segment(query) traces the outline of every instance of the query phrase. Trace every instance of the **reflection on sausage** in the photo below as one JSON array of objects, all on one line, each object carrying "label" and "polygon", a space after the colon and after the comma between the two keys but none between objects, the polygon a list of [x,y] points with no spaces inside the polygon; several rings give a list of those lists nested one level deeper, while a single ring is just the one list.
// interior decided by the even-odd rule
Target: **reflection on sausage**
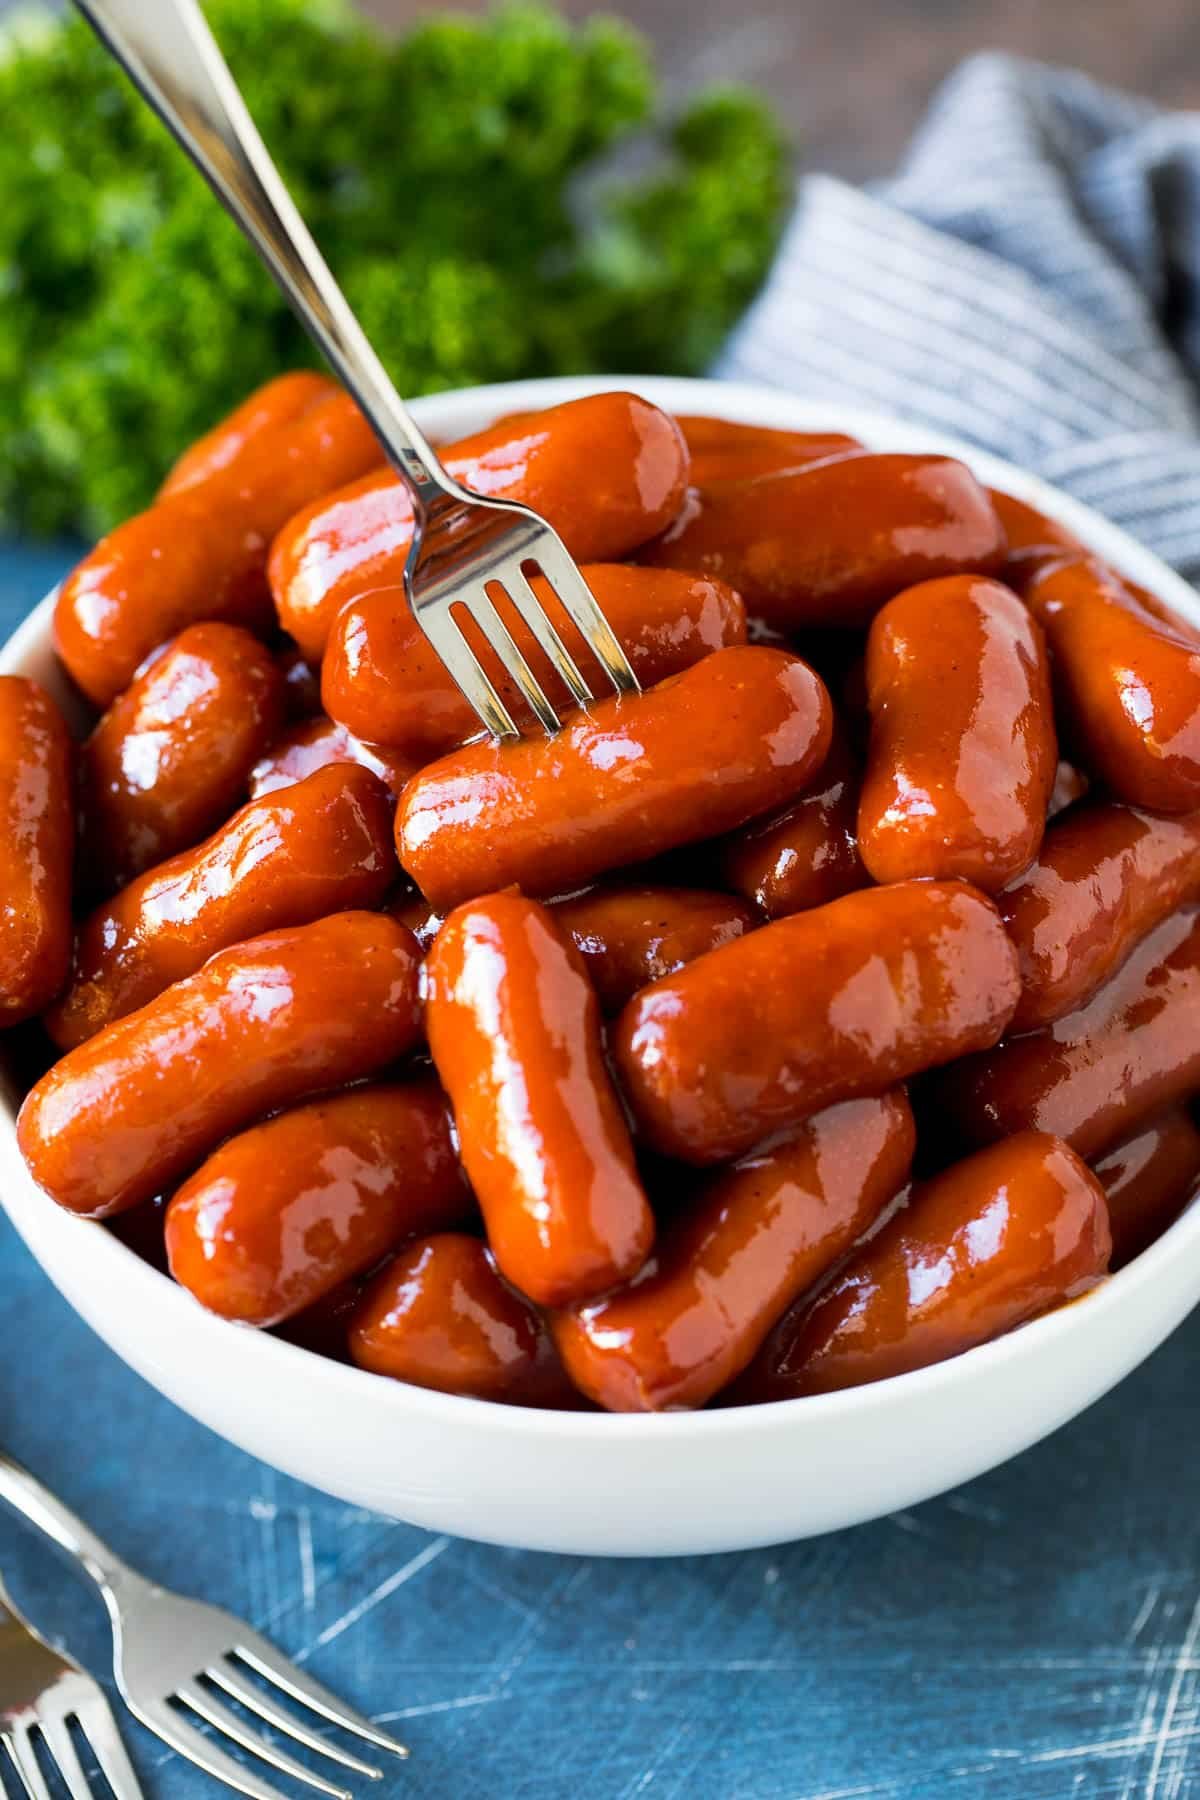
[{"label": "reflection on sausage", "polygon": [[[392,745],[415,760],[426,761],[479,734],[479,720],[414,619],[402,586],[377,587],[349,601],[333,624],[322,672],[322,694],[328,714],[371,742]],[[581,571],[644,687],[651,686],[690,666],[711,651],[746,641],[745,612],[737,595],[722,583],[666,571],[594,563]],[[569,702],[524,621],[511,612],[506,619],[513,637],[549,693]],[[517,688],[480,636],[472,646],[505,704],[518,721],[529,717]],[[545,607],[582,670],[593,666],[576,629],[548,602]],[[546,584],[538,577],[531,585],[545,604],[550,599]]]},{"label": "reflection on sausage", "polygon": [[909,588],[885,605],[870,626],[866,670],[872,736],[858,812],[858,849],[869,872],[881,883],[921,877],[963,879],[993,893],[1028,866],[1040,844],[1056,770],[1057,752],[1048,663],[1041,631],[1017,596],[996,581],[959,575]]},{"label": "reflection on sausage", "polygon": [[653,1219],[638,1177],[624,1117],[605,1068],[598,1006],[578,953],[546,908],[515,894],[495,894],[465,905],[445,920],[426,964],[426,1026],[433,1060],[453,1104],[464,1167],[478,1197],[498,1268],[522,1293],[539,1305],[560,1305],[602,1291],[637,1271],[651,1246]]},{"label": "reflection on sausage", "polygon": [[1200,1088],[1200,923],[1194,909],[1184,909],[1163,922],[1134,949],[1120,970],[1081,1008],[1036,1033],[1012,1039],[937,1076],[929,1098],[944,1128],[950,1126],[966,1145],[986,1143],[1027,1128],[1054,1132],[1087,1158],[1098,1155],[1154,1113]]},{"label": "reflection on sausage", "polygon": [[148,872],[90,915],[80,927],[71,985],[45,1021],[54,1042],[67,1049],[156,997],[169,984],[194,973],[218,950],[268,931],[306,923],[331,913],[378,905],[396,875],[391,838],[392,808],[385,788],[368,770],[332,765],[284,792],[247,803],[207,843]]},{"label": "reflection on sausage", "polygon": [[18,1141],[33,1178],[60,1205],[86,1217],[106,1217],[166,1190],[227,1136],[258,1121],[267,1113],[374,1073],[407,1052],[420,1034],[419,951],[410,933],[386,915],[347,911],[305,926],[262,936],[218,953],[199,973],[176,983],[139,1011],[115,1022],[69,1053],[28,1093],[18,1119]]},{"label": "reflection on sausage", "polygon": [[[479,494],[522,500],[550,521],[578,562],[618,561],[667,526],[682,504],[687,479],[688,453],[676,423],[658,408],[632,394],[615,392],[590,396],[499,424],[447,447],[440,454],[446,471]],[[333,621],[347,601],[373,587],[402,584],[413,531],[408,489],[390,469],[353,483],[296,513],[272,546],[269,576],[280,621],[313,663],[320,662]]]},{"label": "reflection on sausage", "polygon": [[817,1282],[872,1224],[906,1181],[916,1136],[903,1089],[881,1097],[850,1101],[817,1114],[782,1141],[750,1155],[714,1176],[662,1234],[648,1264],[629,1286],[555,1316],[554,1337],[568,1371],[581,1389],[611,1411],[634,1411],[701,1406],[745,1367],[782,1311]]},{"label": "reflection on sausage", "polygon": [[748,646],[722,650],[642,695],[602,702],[586,713],[574,714],[559,736],[471,744],[422,769],[405,790],[396,820],[400,861],[436,909],[444,910],[473,895],[515,884],[537,894],[565,893],[616,867],[640,861],[730,829],[785,802],[801,789],[827,753],[831,724],[828,694],[809,666],[780,650]]},{"label": "reflection on sausage", "polygon": [[452,1144],[445,1098],[434,1081],[370,1085],[298,1107],[231,1137],[178,1189],[166,1212],[166,1241],[172,1275],[207,1308],[221,1316],[257,1326],[277,1325],[334,1291],[345,1279],[369,1270],[406,1239],[456,1223],[468,1208],[467,1192]]},{"label": "reflection on sausage", "polygon": [[1108,1269],[1111,1241],[1104,1193],[1096,1179],[1065,1144],[1053,1137],[1028,1131],[971,1158],[916,1189],[911,1198],[853,1258],[824,1292],[783,1319],[731,1397],[742,1403],[830,1392],[902,1374],[955,1356],[1093,1288]]},{"label": "reflection on sausage", "polygon": [[1014,951],[992,903],[964,884],[915,882],[870,889],[768,925],[644,990],[624,1009],[611,1043],[619,1075],[646,1141],[667,1155],[703,1165],[734,1156],[828,1104],[882,1089],[926,1069],[998,1041],[1019,994]]},{"label": "reflection on sausage", "polygon": [[37,1014],[53,999],[68,977],[72,945],[71,894],[75,845],[73,745],[57,707],[36,683],[21,676],[0,676],[0,945],[0,1028]]},{"label": "reflection on sausage", "polygon": [[639,558],[655,566],[688,570],[725,580],[740,593],[749,613],[780,631],[865,625],[882,604],[903,588],[933,578],[962,572],[989,573],[999,569],[1005,556],[1005,536],[987,494],[963,464],[944,457],[906,454],[846,455],[793,473],[785,472],[693,493],[675,525]]}]

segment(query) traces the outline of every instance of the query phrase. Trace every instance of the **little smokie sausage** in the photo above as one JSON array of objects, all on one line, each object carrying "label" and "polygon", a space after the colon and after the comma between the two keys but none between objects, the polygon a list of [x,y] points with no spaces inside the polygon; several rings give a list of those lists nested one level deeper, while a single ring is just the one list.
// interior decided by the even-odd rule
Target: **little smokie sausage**
[{"label": "little smokie sausage", "polygon": [[1185,812],[1200,807],[1200,648],[1185,630],[1149,613],[1115,573],[1091,558],[1078,558],[1050,565],[1029,584],[1026,599],[1044,627],[1054,661],[1055,685],[1071,738],[1090,773],[1099,776],[1118,798],[1157,812]]},{"label": "little smokie sausage", "polygon": [[1139,1255],[1172,1224],[1195,1194],[1200,1180],[1200,1130],[1187,1108],[1177,1107],[1163,1113],[1095,1161],[1092,1167],[1106,1194],[1113,1239],[1112,1269],[1119,1269]]},{"label": "little smokie sausage", "polygon": [[623,886],[596,889],[551,904],[556,922],[565,927],[581,955],[604,1012],[616,1014],[639,989],[751,930],[756,922],[749,908],[726,893],[673,887]]},{"label": "little smokie sausage", "polygon": [[831,453],[862,449],[859,440],[839,432],[802,431],[751,424],[703,415],[675,415],[691,458],[710,453],[750,453],[765,449],[787,456],[794,463],[820,459]]},{"label": "little smokie sausage", "polygon": [[916,878],[960,878],[993,893],[1028,866],[1041,843],[1058,760],[1048,662],[1041,631],[1017,596],[997,582],[967,575],[922,584],[898,594],[877,615],[870,628],[866,664],[867,698],[872,721],[867,766],[858,808],[858,846],[863,862],[877,882]]},{"label": "little smokie sausage", "polygon": [[348,1324],[351,1360],[368,1371],[439,1391],[512,1404],[578,1409],[581,1401],[565,1375],[539,1313],[499,1276],[487,1245],[462,1233],[444,1232],[424,1238],[403,1250],[369,1283]]},{"label": "little smokie sausage", "polygon": [[0,1028],[39,1013],[61,989],[69,973],[72,941],[71,896],[75,841],[73,748],[68,730],[56,706],[36,683],[21,676],[0,676],[0,933]]},{"label": "little smokie sausage", "polygon": [[929,1097],[936,1118],[966,1146],[987,1143],[1025,1128],[1050,1131],[1068,1141],[1086,1159],[1098,1155],[1148,1117],[1200,1088],[1200,921],[1194,909],[1182,909],[1161,924],[1134,949],[1122,967],[1083,1007],[1036,1033],[1018,1037],[938,1075]]},{"label": "little smokie sausage", "polygon": [[958,1355],[1094,1288],[1107,1271],[1112,1246],[1104,1193],[1097,1179],[1065,1144],[1052,1136],[1028,1131],[952,1167],[915,1190],[910,1200],[858,1251],[826,1290],[782,1319],[731,1396],[740,1402],[767,1401],[840,1390],[906,1373]]},{"label": "little smokie sausage", "polygon": [[696,488],[797,468],[835,456],[859,452],[864,447],[855,438],[836,432],[803,432],[754,426],[704,417],[681,416],[678,420],[691,456],[690,483]]},{"label": "little smokie sausage", "polygon": [[357,739],[346,728],[320,713],[275,740],[251,769],[248,783],[250,795],[255,798],[295,785],[320,769],[337,765],[359,765],[380,778],[394,802],[419,765],[402,753]]},{"label": "little smokie sausage", "polygon": [[436,909],[445,911],[467,897],[513,884],[538,894],[565,893],[612,869],[715,835],[781,805],[802,789],[827,754],[832,714],[824,685],[808,666],[784,651],[750,646],[721,650],[643,695],[605,700],[586,713],[575,713],[558,736],[470,744],[420,771],[406,788],[396,819],[401,862]]},{"label": "little smokie sausage", "polygon": [[195,973],[217,951],[265,932],[303,924],[332,913],[377,906],[396,876],[390,799],[382,783],[363,768],[332,765],[286,791],[249,802],[206,843],[151,870],[92,913],[79,929],[72,983],[44,1022],[57,1045],[71,1049],[111,1022],[146,1004],[173,982]]},{"label": "little smokie sausage", "polygon": [[1200,898],[1200,812],[1168,819],[1115,802],[1078,807],[1048,830],[1035,863],[997,898],[997,904],[1018,954],[1023,993],[1010,1026],[1014,1032],[1035,1031],[1083,1005],[1119,967],[1137,943],[1186,901]]},{"label": "little smokie sausage", "polygon": [[[578,562],[618,561],[669,525],[682,504],[687,480],[688,453],[676,423],[658,408],[630,393],[606,393],[574,400],[460,440],[438,452],[447,471],[477,493],[517,499],[535,508],[559,533]],[[331,625],[347,600],[373,587],[402,584],[412,533],[412,505],[403,482],[389,469],[304,507],[279,534],[271,551],[269,577],[280,621],[313,663],[320,662]]]},{"label": "little smokie sausage", "polygon": [[204,1307],[224,1317],[264,1328],[290,1318],[337,1288],[345,1279],[369,1270],[406,1239],[456,1223],[468,1208],[467,1190],[452,1144],[445,1098],[435,1081],[365,1086],[295,1108],[229,1139],[178,1189],[167,1209],[165,1231],[171,1273]]},{"label": "little smokie sausage", "polygon": [[781,1313],[825,1275],[877,1218],[906,1182],[916,1137],[903,1089],[881,1097],[850,1101],[817,1114],[789,1138],[741,1160],[715,1176],[663,1232],[643,1272],[623,1289],[555,1315],[552,1332],[568,1372],[578,1387],[610,1411],[643,1411],[702,1406],[746,1366]]},{"label": "little smokie sausage", "polygon": [[432,1058],[453,1103],[464,1167],[480,1202],[498,1268],[521,1292],[538,1305],[561,1305],[602,1291],[634,1273],[644,1261],[653,1237],[653,1218],[636,1171],[626,1123],[605,1067],[598,1006],[577,951],[546,909],[518,895],[498,894],[465,905],[449,916],[436,938],[426,963],[426,1025]]},{"label": "little smokie sausage", "polygon": [[381,462],[380,445],[349,397],[336,391],[300,416],[261,433],[221,472],[172,492],[107,535],[64,582],[55,605],[55,646],[76,683],[97,706],[106,707],[126,687],[149,652],[193,623],[217,619],[265,631],[272,622],[265,567],[272,538],[297,509]]},{"label": "little smokie sausage", "polygon": [[139,1011],[115,1022],[69,1053],[29,1092],[18,1118],[18,1142],[35,1181],[58,1203],[84,1217],[104,1217],[156,1195],[188,1172],[224,1138],[275,1110],[374,1073],[412,1048],[420,1030],[419,951],[411,933],[385,915],[347,911],[305,926],[260,937],[222,951],[191,977],[176,983]]},{"label": "little smokie sausage", "polygon": [[276,734],[284,717],[283,676],[269,652],[252,635],[230,624],[206,623],[185,630],[149,664],[108,710],[82,748],[80,762],[81,816],[80,885],[89,892],[108,892],[204,838],[245,798],[250,768]]},{"label": "little smokie sausage", "polygon": [[[326,711],[350,730],[376,743],[392,745],[416,759],[429,760],[479,733],[479,720],[413,617],[402,587],[383,587],[350,600],[332,627],[322,671],[322,695]],[[598,563],[583,567],[582,574],[621,643],[642,686],[652,686],[724,646],[745,643],[746,616],[739,597],[724,584],[669,572]],[[518,688],[481,638],[475,647],[480,661],[515,718],[529,717]],[[535,670],[543,670],[548,692],[556,695],[560,689],[525,622],[512,612],[506,620],[516,644]],[[576,630],[551,604],[546,608],[578,665],[586,671],[593,665]],[[532,587],[542,601],[548,597],[545,583],[536,577]]]},{"label": "little smokie sausage", "polygon": [[617,1068],[635,1116],[651,1147],[690,1163],[707,1164],[734,1156],[828,1104],[889,1087],[920,1071],[997,1042],[1019,997],[1014,952],[992,903],[965,884],[912,882],[850,894],[828,905],[773,922],[642,991],[620,1015],[612,1045]]},{"label": "little smokie sausage", "polygon": [[782,813],[752,823],[717,846],[717,866],[723,879],[772,919],[827,903],[871,883],[858,852],[857,827],[859,773],[843,730],[835,728],[829,754],[812,785]]},{"label": "little smokie sausage", "polygon": [[231,467],[265,432],[297,420],[336,392],[336,384],[328,377],[307,369],[284,373],[261,386],[211,430],[193,443],[177,460],[159,489],[159,499],[203,481]]},{"label": "little smokie sausage", "polygon": [[740,593],[749,613],[778,631],[791,632],[810,627],[859,627],[898,591],[921,581],[962,572],[991,573],[1004,562],[1005,537],[988,496],[965,465],[944,457],[906,454],[862,455],[835,458],[795,472],[782,472],[693,493],[675,525],[638,559],[655,566],[689,570],[725,580]]}]

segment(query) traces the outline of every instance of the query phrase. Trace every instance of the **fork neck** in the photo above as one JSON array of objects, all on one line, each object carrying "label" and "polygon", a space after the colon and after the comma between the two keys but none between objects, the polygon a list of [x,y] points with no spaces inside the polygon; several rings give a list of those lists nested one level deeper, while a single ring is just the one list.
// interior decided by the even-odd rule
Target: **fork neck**
[{"label": "fork neck", "polygon": [[110,1606],[117,1587],[132,1571],[90,1528],[31,1473],[14,1459],[0,1451],[0,1502],[31,1524],[90,1576]]}]

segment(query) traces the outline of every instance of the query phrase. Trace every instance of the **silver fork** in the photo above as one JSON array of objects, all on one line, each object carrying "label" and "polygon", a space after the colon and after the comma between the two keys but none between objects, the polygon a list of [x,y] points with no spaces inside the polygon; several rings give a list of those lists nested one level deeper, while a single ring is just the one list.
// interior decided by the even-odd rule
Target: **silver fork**
[{"label": "silver fork", "polygon": [[411,610],[443,663],[487,729],[500,738],[518,735],[518,726],[459,627],[458,610],[469,614],[544,729],[552,734],[562,728],[558,712],[517,645],[492,599],[500,591],[526,624],[575,702],[583,707],[598,698],[529,583],[530,570],[541,572],[618,694],[635,693],[640,686],[615,635],[556,532],[532,509],[511,501],[481,498],[448,476],[391,383],[284,187],[195,0],[75,0],[78,7],[193,160],[257,251],[316,344],[361,408],[414,499],[414,536],[405,575]]},{"label": "silver fork", "polygon": [[[284,1800],[279,1791],[229,1755],[188,1721],[185,1709],[276,1769],[340,1800],[352,1800],[350,1790],[332,1784],[259,1733],[227,1705],[224,1696],[232,1698],[269,1725],[358,1774],[379,1780],[381,1771],[326,1739],[247,1676],[251,1670],[326,1720],[404,1758],[409,1751],[298,1668],[249,1626],[228,1612],[173,1593],[144,1579],[128,1566],[22,1465],[0,1452],[0,1500],[34,1525],[89,1573],[107,1605],[114,1636],[114,1673],[123,1699],[137,1718],[178,1753],[254,1800]],[[48,1800],[35,1788],[32,1800]]]},{"label": "silver fork", "polygon": [[69,1728],[72,1720],[87,1739],[116,1800],[142,1800],[142,1792],[125,1751],[108,1702],[98,1683],[72,1660],[49,1645],[19,1613],[0,1580],[0,1743],[29,1800],[49,1800],[49,1791],[35,1750],[38,1735],[73,1800],[91,1800],[93,1790],[85,1777]]}]

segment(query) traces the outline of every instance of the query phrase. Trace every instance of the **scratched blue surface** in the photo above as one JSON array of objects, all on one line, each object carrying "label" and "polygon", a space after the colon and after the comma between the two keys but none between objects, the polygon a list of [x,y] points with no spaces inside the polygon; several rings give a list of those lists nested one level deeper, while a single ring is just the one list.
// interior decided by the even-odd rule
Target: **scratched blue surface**
[{"label": "scratched blue surface", "polygon": [[[1117,1391],[1044,1445],[953,1494],[874,1525],[788,1548],[706,1559],[615,1564],[496,1550],[427,1534],[344,1506],[257,1464],[178,1412],[113,1357],[61,1300],[1,1220],[0,1437],[150,1576],[242,1612],[357,1704],[397,1726],[414,1753],[382,1786],[392,1800],[899,1800],[1055,1800],[1075,1794],[1125,1800],[1184,1800],[1200,1793],[1200,1445],[1197,1399],[1200,1314]],[[22,1527],[0,1516],[0,1562],[15,1594],[42,1626],[98,1673],[106,1667],[107,1627],[98,1601]],[[150,1800],[192,1800],[219,1790],[127,1719],[125,1731]],[[59,557],[0,549],[0,635],[5,635],[58,571]]]}]

